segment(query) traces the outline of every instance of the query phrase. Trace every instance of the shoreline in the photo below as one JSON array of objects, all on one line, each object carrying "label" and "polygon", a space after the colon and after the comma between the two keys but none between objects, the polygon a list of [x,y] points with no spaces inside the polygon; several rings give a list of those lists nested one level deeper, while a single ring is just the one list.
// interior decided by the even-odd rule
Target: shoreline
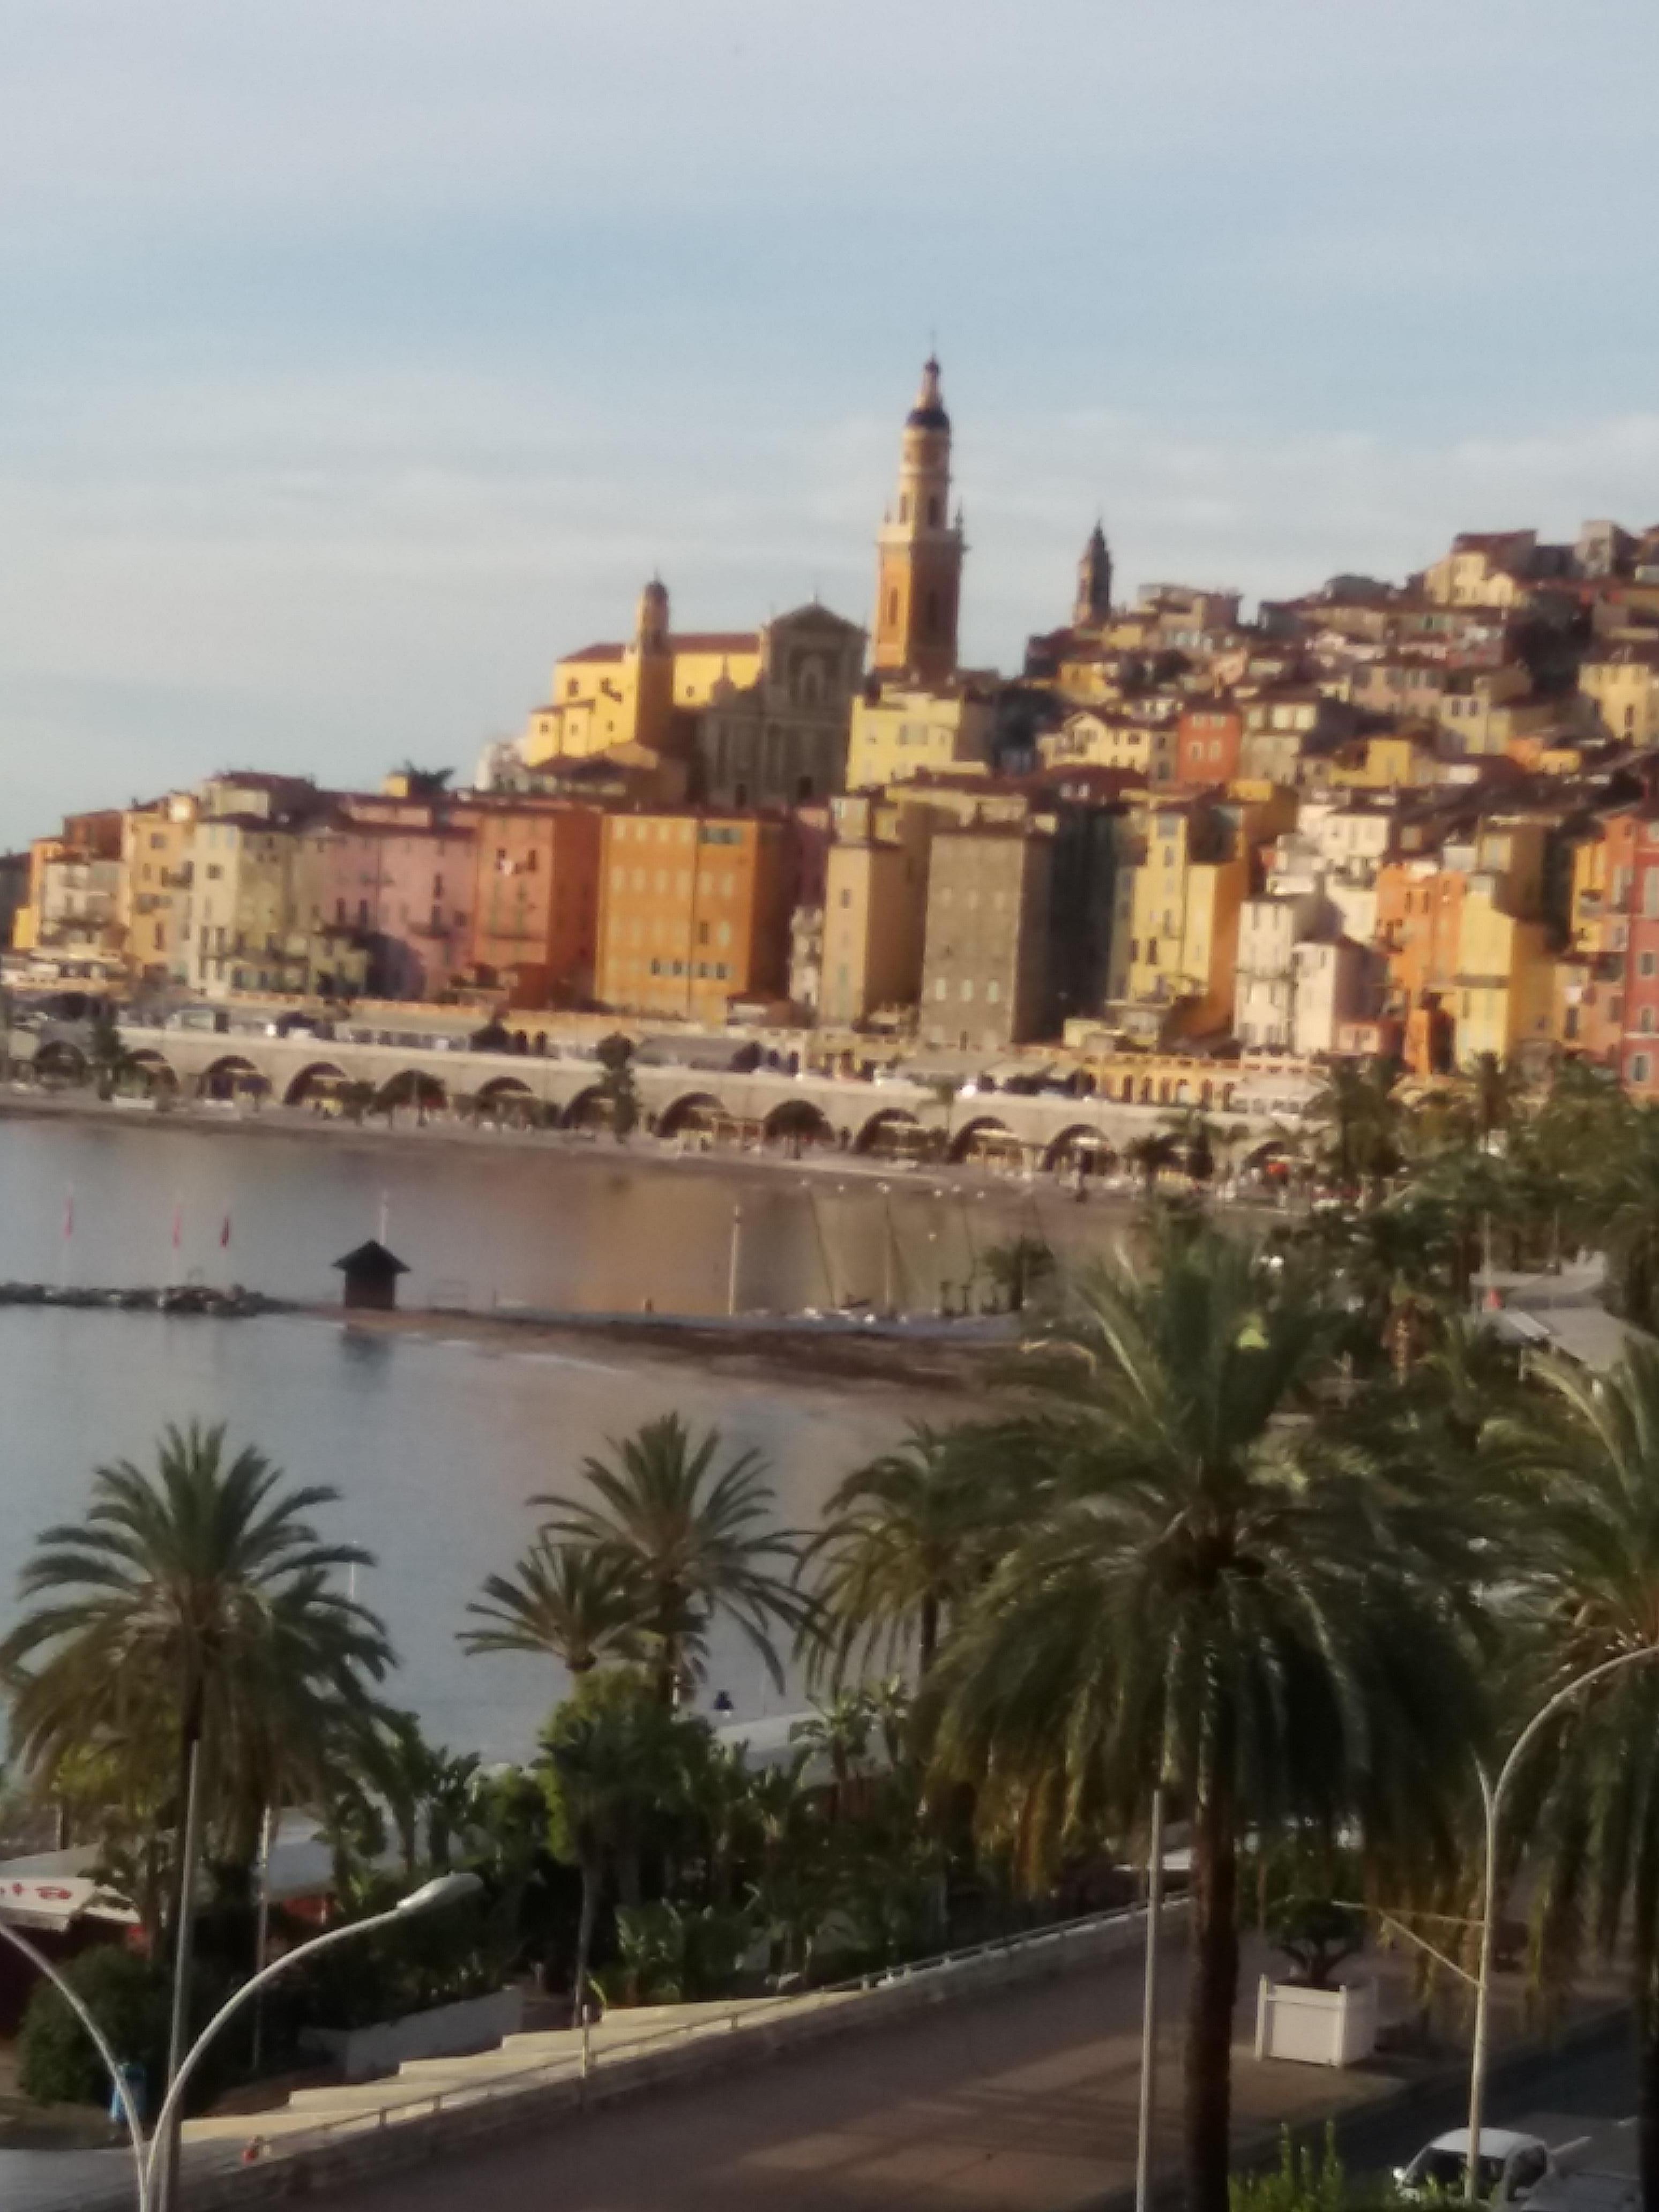
[{"label": "shoreline", "polygon": [[910,1327],[843,1322],[822,1323],[774,1315],[706,1316],[495,1311],[486,1314],[429,1308],[385,1313],[319,1306],[288,1308],[289,1316],[325,1321],[352,1333],[383,1339],[458,1344],[500,1352],[549,1352],[577,1358],[605,1345],[662,1365],[686,1365],[775,1383],[854,1385],[950,1395],[989,1388],[1011,1357],[1018,1333],[1010,1320],[994,1329],[977,1322],[963,1325],[967,1333],[952,1336],[948,1322]]},{"label": "shoreline", "polygon": [[[761,1186],[782,1176],[808,1176],[904,1190],[967,1193],[1013,1207],[1028,1203],[1035,1192],[1072,1200],[1072,1188],[1051,1177],[1016,1176],[943,1163],[918,1167],[822,1148],[797,1158],[729,1148],[679,1152],[642,1133],[634,1140],[435,1121],[371,1127],[275,1104],[248,1112],[185,1107],[158,1112],[152,1108],[101,1101],[77,1092],[47,1094],[0,1088],[0,1125],[8,1120],[221,1137],[234,1135],[333,1144],[351,1151],[381,1153],[417,1147],[447,1148],[525,1162],[565,1162],[615,1171],[617,1167],[751,1177]],[[1138,1202],[1129,1191],[1091,1192],[1088,1205],[1127,1212]]]}]

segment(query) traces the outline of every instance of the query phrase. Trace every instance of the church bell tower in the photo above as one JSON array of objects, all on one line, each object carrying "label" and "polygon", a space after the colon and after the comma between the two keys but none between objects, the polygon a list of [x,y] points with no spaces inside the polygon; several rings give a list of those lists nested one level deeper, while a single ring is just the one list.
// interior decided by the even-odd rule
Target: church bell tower
[{"label": "church bell tower", "polygon": [[877,674],[908,677],[923,684],[944,683],[957,667],[958,605],[964,545],[960,512],[953,520],[950,514],[951,422],[942,402],[938,360],[930,357],[924,368],[921,387],[904,428],[896,508],[890,510],[879,533],[877,605],[873,631],[872,666]]},{"label": "church bell tower", "polygon": [[1079,564],[1077,597],[1073,615],[1073,626],[1080,630],[1102,628],[1109,619],[1111,612],[1112,561],[1102,526],[1097,520]]}]

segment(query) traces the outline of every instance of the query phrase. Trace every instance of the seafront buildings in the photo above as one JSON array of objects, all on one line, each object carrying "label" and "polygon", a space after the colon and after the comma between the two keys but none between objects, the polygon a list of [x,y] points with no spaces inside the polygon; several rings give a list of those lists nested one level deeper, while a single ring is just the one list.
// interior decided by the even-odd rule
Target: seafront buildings
[{"label": "seafront buildings", "polygon": [[517,742],[492,748],[471,789],[411,769],[364,793],[249,770],[65,822],[0,865],[0,921],[15,988],[73,981],[154,1000],[459,1002],[547,1027],[578,1012],[638,1024],[787,1024],[857,1041],[876,1059],[915,1054],[982,1063],[1031,1048],[1316,1062],[1383,1052],[1427,1074],[1475,1060],[1581,1054],[1659,1097],[1659,532],[1592,520],[1568,544],[1524,529],[1467,533],[1403,584],[1349,574],[1247,616],[1236,591],[1158,582],[1121,599],[1103,526],[1088,532],[1067,620],[1030,641],[1017,672],[963,665],[957,637],[968,559],[940,370],[930,360],[901,434],[897,477],[878,529],[868,625],[812,602],[746,630],[677,632],[665,581],[644,584],[628,635],[566,652]]}]

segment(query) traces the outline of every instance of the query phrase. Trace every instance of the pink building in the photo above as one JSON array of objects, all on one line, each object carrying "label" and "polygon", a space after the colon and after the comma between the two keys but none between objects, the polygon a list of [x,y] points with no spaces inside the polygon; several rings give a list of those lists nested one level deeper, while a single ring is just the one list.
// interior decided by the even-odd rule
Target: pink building
[{"label": "pink building", "polygon": [[428,806],[397,823],[371,822],[344,812],[305,833],[295,893],[302,921],[312,927],[349,927],[369,950],[369,994],[385,998],[414,1000],[434,997],[447,989],[469,961],[475,864],[472,825],[439,818]]}]

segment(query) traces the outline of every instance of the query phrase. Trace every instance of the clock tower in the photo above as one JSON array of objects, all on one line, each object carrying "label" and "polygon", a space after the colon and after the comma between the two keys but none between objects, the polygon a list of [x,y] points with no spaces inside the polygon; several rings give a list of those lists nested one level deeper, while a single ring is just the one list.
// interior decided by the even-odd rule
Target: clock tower
[{"label": "clock tower", "polygon": [[877,606],[873,633],[872,668],[878,675],[907,676],[923,685],[941,684],[952,676],[957,667],[959,589],[964,546],[960,510],[953,520],[950,514],[951,423],[941,399],[939,362],[931,357],[925,365],[917,399],[907,419],[903,433],[896,509],[890,509],[879,533]]}]

